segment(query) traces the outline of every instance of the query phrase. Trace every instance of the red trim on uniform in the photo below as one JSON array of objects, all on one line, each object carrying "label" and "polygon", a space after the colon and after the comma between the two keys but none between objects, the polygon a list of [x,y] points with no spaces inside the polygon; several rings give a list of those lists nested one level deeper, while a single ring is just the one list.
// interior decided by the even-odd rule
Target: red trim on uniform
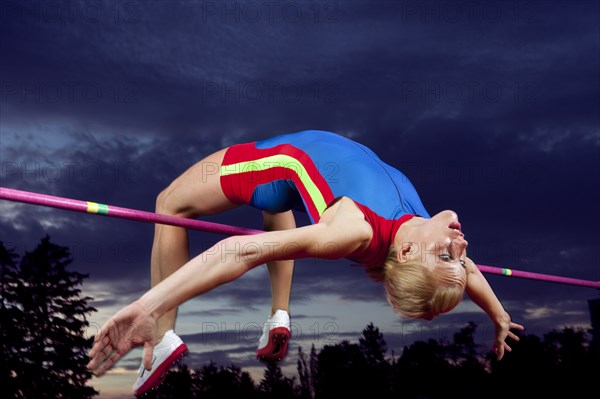
[{"label": "red trim on uniform", "polygon": [[372,228],[373,234],[372,238],[368,246],[362,251],[358,250],[347,257],[366,266],[380,266],[385,260],[390,247],[393,243],[397,232],[401,225],[416,216],[412,214],[407,214],[395,220],[386,219],[374,212],[369,208],[355,201],[356,204],[363,213],[366,220]]},{"label": "red trim on uniform", "polygon": [[[320,219],[320,215],[310,195],[299,177],[292,168],[278,167],[273,167],[262,171],[240,171],[234,174],[220,177],[222,189],[226,197],[233,203],[249,204],[256,186],[278,180],[293,180],[312,218],[316,222]],[[287,155],[300,162],[323,197],[326,205],[334,201],[334,196],[328,184],[308,154],[294,146],[289,144],[282,144],[271,148],[257,149],[254,142],[234,145],[228,148],[224,155],[222,166],[226,167],[242,162],[250,162],[274,155]]]}]

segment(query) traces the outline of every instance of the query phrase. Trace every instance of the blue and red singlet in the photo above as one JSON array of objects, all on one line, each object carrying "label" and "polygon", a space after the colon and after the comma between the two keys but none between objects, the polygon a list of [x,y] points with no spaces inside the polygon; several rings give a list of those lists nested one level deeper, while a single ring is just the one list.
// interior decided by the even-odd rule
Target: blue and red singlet
[{"label": "blue and red singlet", "polygon": [[222,190],[230,201],[237,204],[246,204],[261,210],[281,212],[293,209],[306,211],[312,223],[317,223],[325,210],[337,198],[344,196],[353,200],[361,210],[373,230],[373,239],[366,250],[350,255],[350,259],[365,265],[377,265],[382,263],[400,225],[414,216],[429,217],[413,185],[404,174],[384,162],[368,147],[334,133],[322,131],[312,130],[278,136],[262,141],[233,145],[225,153],[220,173]]}]

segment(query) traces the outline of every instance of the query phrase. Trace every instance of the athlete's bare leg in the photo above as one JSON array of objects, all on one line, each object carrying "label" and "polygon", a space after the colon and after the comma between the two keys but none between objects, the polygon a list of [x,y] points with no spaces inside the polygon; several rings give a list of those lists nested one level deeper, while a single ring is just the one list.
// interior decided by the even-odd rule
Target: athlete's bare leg
[{"label": "athlete's bare leg", "polygon": [[[280,260],[268,262],[267,264],[270,280],[272,296],[272,301],[271,316],[277,309],[284,310],[289,313],[289,304],[294,264],[294,260]],[[272,213],[263,211],[264,221],[264,229],[268,231],[292,229],[296,227],[294,216],[292,211],[280,213]]]},{"label": "athlete's bare leg", "polygon": [[[156,213],[185,217],[194,217],[200,215],[215,214],[237,206],[228,200],[221,189],[219,172],[226,148],[207,157],[191,167],[175,180],[163,191],[158,196],[156,206]],[[189,261],[188,234],[185,228],[156,224],[151,257],[151,282],[153,287]],[[160,336],[174,327],[177,309],[172,309],[158,320],[158,332]]]}]

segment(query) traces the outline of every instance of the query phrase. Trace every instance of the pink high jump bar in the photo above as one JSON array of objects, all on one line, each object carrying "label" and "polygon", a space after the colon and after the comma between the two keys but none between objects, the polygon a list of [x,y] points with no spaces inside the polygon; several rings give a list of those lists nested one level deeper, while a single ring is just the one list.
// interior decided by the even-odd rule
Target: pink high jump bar
[{"label": "pink high jump bar", "polygon": [[79,212],[103,215],[118,218],[142,222],[162,224],[183,227],[195,230],[222,234],[227,235],[248,235],[261,233],[262,231],[197,220],[143,211],[86,201],[77,200],[30,192],[0,187],[0,199],[1,199],[68,210]]},{"label": "pink high jump bar", "polygon": [[[251,229],[215,223],[160,214],[86,201],[77,200],[30,192],[0,187],[0,199],[50,207],[86,213],[96,214],[141,222],[162,224],[183,227],[195,230],[228,235],[243,235],[260,234],[261,230]],[[482,265],[476,266],[484,273],[521,278],[594,288],[600,289],[600,282],[543,274]]]}]

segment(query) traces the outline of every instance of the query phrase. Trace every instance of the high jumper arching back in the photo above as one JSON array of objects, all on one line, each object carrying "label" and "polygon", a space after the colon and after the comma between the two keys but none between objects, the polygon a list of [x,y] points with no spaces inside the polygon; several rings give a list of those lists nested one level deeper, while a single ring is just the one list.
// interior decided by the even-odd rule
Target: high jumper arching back
[{"label": "high jumper arching back", "polygon": [[332,132],[310,130],[275,137],[252,143],[234,145],[226,152],[221,170],[221,183],[226,196],[234,203],[244,203],[259,209],[274,212],[280,212],[291,209],[302,209],[307,211],[312,222],[316,223],[329,204],[338,197],[345,196],[361,204],[385,219],[394,220],[408,214],[429,217],[413,185],[404,174],[384,162],[368,147]]}]

